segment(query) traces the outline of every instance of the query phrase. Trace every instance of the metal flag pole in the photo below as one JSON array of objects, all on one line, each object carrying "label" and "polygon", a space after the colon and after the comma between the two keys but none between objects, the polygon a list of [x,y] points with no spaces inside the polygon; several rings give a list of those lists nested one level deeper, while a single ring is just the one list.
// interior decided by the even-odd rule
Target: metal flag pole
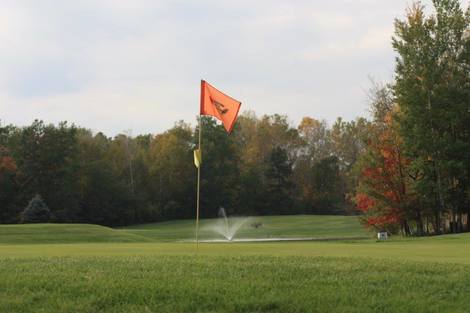
[{"label": "metal flag pole", "polygon": [[198,151],[198,155],[200,158],[199,162],[199,166],[197,166],[197,196],[196,217],[196,239],[197,251],[199,247],[199,240],[198,236],[199,228],[199,223],[200,201],[200,178],[201,174],[202,156],[201,146],[202,128],[202,117],[203,116],[199,115],[199,132]]}]

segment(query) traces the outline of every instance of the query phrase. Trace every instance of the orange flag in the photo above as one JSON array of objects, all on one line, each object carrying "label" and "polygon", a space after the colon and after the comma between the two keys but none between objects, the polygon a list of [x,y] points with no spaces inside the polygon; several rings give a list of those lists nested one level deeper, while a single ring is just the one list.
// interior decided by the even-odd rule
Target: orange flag
[{"label": "orange flag", "polygon": [[226,95],[215,88],[205,81],[203,79],[201,82],[201,91],[200,114],[203,115],[209,115],[221,120],[227,132],[230,133],[234,127],[241,104],[242,103]]}]

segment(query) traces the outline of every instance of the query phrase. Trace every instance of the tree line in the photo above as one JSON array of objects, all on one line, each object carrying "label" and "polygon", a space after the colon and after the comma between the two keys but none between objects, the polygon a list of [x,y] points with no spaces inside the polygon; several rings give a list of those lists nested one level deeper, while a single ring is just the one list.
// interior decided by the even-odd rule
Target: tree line
[{"label": "tree line", "polygon": [[[52,212],[51,219],[57,222],[81,222],[117,225],[194,217],[196,172],[193,162],[193,151],[196,146],[198,129],[180,120],[170,129],[160,134],[132,136],[120,134],[112,138],[65,122],[55,125],[35,121],[28,127],[0,126],[0,222],[5,223],[21,222],[21,213],[32,198],[39,194]],[[223,127],[209,117],[202,117],[203,143],[201,193],[202,217],[215,217],[220,207],[224,207],[230,214],[244,215],[291,214],[342,214],[353,211],[353,204],[346,200],[353,187],[352,169],[364,145],[359,135],[366,133],[367,121],[362,118],[349,122],[338,119],[330,129],[326,122],[305,117],[297,128],[290,125],[287,116],[274,115],[258,117],[252,112],[245,112],[239,118],[231,135],[227,135]]]}]

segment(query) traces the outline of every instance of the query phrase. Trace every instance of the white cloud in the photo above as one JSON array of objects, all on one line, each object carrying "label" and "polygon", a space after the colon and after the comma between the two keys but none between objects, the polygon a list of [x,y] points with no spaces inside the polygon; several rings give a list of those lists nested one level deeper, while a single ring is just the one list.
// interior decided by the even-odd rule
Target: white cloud
[{"label": "white cloud", "polygon": [[357,38],[342,38],[342,40],[336,40],[332,38],[323,44],[316,47],[310,48],[306,51],[302,51],[299,55],[310,61],[319,60],[354,57],[362,55],[382,53],[391,50],[391,40],[393,33],[393,27],[385,27],[381,29],[372,29],[362,34]]},{"label": "white cloud", "polygon": [[394,61],[390,41],[394,18],[404,14],[407,0],[362,0],[300,1],[290,2],[273,0],[251,1],[153,1],[149,0],[123,1],[107,0],[65,1],[23,1],[4,0],[0,5],[0,120],[24,126],[36,117],[49,122],[68,120],[83,126],[113,134],[126,129],[134,129],[133,134],[162,131],[181,118],[193,123],[198,109],[199,79],[204,78],[243,102],[243,107],[255,110],[258,114],[271,113],[287,113],[297,123],[304,114],[333,121],[339,115],[349,119],[365,114],[367,81],[369,75],[382,79],[390,79]]}]

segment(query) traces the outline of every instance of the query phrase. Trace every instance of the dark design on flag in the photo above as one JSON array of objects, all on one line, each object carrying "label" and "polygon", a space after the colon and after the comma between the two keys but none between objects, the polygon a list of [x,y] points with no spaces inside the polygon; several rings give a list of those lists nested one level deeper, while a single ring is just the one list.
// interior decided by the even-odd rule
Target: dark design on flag
[{"label": "dark design on flag", "polygon": [[213,103],[219,113],[223,115],[226,114],[229,110],[222,104],[218,102],[213,100]]}]

